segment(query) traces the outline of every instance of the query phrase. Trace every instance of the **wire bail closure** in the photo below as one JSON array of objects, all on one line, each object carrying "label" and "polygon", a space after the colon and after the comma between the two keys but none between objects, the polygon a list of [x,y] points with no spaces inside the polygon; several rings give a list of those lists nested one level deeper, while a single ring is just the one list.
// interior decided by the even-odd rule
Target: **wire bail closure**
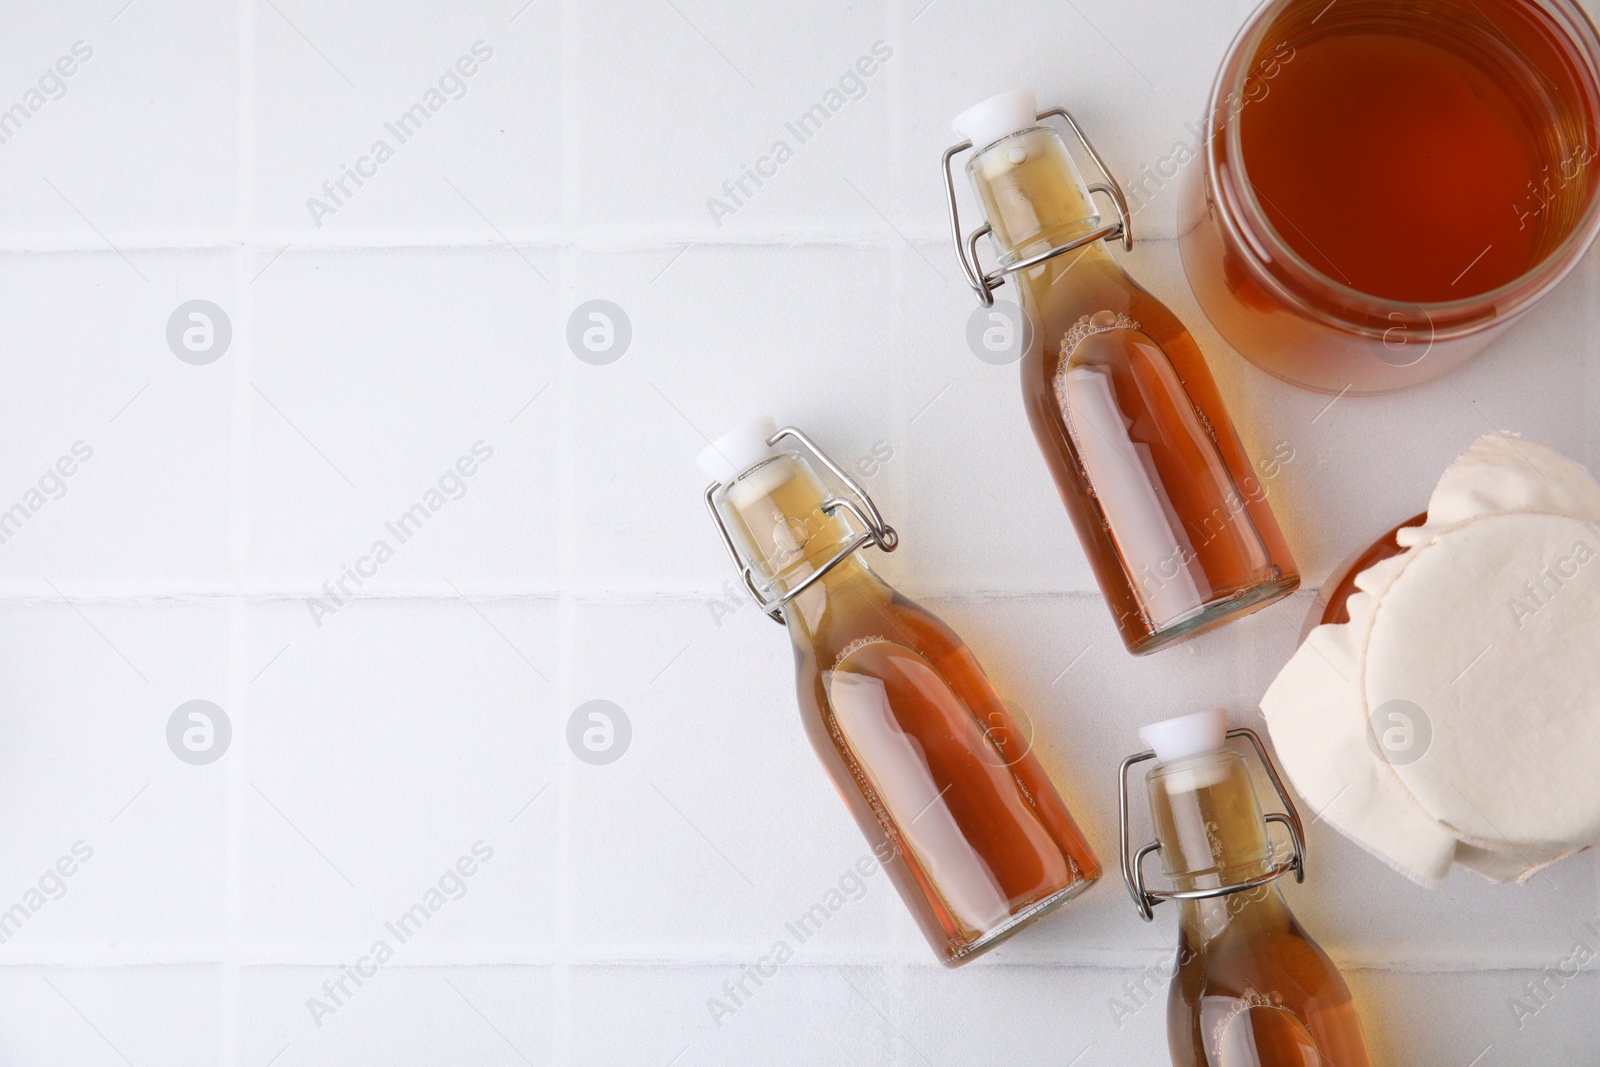
[{"label": "wire bail closure", "polygon": [[1294,855],[1276,863],[1264,873],[1241,883],[1221,887],[1181,891],[1172,889],[1146,889],[1141,865],[1146,856],[1161,849],[1158,841],[1151,841],[1130,855],[1130,832],[1127,778],[1129,769],[1136,763],[1156,758],[1154,751],[1147,750],[1127,757],[1122,763],[1119,780],[1119,812],[1121,843],[1121,862],[1125,883],[1143,919],[1148,922],[1153,920],[1153,908],[1164,900],[1193,900],[1229,895],[1264,885],[1293,870],[1297,883],[1303,883],[1305,874],[1304,830],[1297,810],[1258,735],[1252,729],[1240,727],[1226,731],[1226,739],[1243,738],[1249,740],[1285,807],[1285,811],[1264,815],[1265,823],[1281,823],[1288,829]]},{"label": "wire bail closure", "polygon": [[751,566],[742,557],[716,505],[715,494],[726,485],[721,481],[710,484],[704,494],[705,502],[724,544],[740,573],[742,580],[757,604],[777,623],[785,625],[780,608],[820,579],[832,569],[860,548],[872,545],[886,552],[893,552],[899,545],[897,532],[884,521],[877,507],[861,485],[825,454],[805,433],[793,426],[785,426],[766,441],[769,446],[776,446],[784,437],[791,437],[846,486],[855,499],[837,495],[831,496],[820,505],[820,510],[831,517],[840,509],[845,510],[863,527],[835,554],[794,587],[774,599],[766,598],[757,586]]},{"label": "wire bail closure", "polygon": [[963,239],[951,162],[956,155],[974,147],[971,141],[965,141],[946,150],[943,157],[943,165],[949,217],[955,252],[965,275],[982,306],[993,306],[993,290],[1003,284],[1006,275],[1023,270],[1098,240],[1112,241],[1120,239],[1125,250],[1131,250],[1133,243],[1131,217],[1121,187],[1072,116],[1062,107],[1037,113],[1036,118],[1041,124],[1049,117],[1059,117],[1064,120],[1106,181],[1087,185],[1090,194],[1101,193],[1110,197],[1117,211],[1118,221],[1103,226],[1074,240],[986,274],[980,266],[976,245],[979,238],[992,232],[988,221]]}]

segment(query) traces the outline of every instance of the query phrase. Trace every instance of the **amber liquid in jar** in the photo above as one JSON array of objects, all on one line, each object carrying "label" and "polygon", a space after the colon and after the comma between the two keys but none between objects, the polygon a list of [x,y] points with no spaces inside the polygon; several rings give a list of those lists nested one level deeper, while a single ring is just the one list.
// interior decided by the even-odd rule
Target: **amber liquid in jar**
[{"label": "amber liquid in jar", "polygon": [[1354,553],[1333,570],[1318,595],[1302,627],[1301,640],[1305,640],[1316,627],[1322,625],[1342,625],[1350,622],[1349,599],[1357,591],[1356,579],[1362,571],[1404,551],[1396,537],[1403,528],[1425,525],[1428,513],[1423,512],[1395,526],[1366,547]]},{"label": "amber liquid in jar", "polygon": [[[1146,654],[1264,606],[1298,587],[1298,572],[1267,501],[1267,488],[1246,456],[1198,344],[1172,312],[1125,273],[1102,242],[1094,242],[1011,275],[1030,320],[1033,340],[1021,363],[1024,403],[1032,428],[1128,650]],[[1100,220],[1056,131],[1040,127],[1011,135],[978,153],[967,167],[1004,262],[1015,262],[1096,229]]]},{"label": "amber liquid in jar", "polygon": [[[940,961],[953,967],[975,957],[1093,884],[1102,868],[1033,751],[1031,730],[1021,730],[966,645],[944,623],[882,582],[855,553],[788,602],[782,610],[795,647],[798,701],[809,740],[830,777]],[[786,453],[741,475],[723,498],[723,509],[742,548],[775,589],[791,588],[832,557],[852,534],[843,521],[821,512],[824,490],[804,461]]]},{"label": "amber liquid in jar", "polygon": [[1231,345],[1263,369],[1294,384],[1338,395],[1384,394],[1435,379],[1471,358],[1569,273],[1600,231],[1600,188],[1594,164],[1600,153],[1600,36],[1574,0],[1267,0],[1231,47],[1209,99],[1199,156],[1181,175],[1179,241],[1186,273],[1200,306]]},{"label": "amber liquid in jar", "polygon": [[1516,64],[1518,47],[1550,55],[1551,42],[1534,6],[1515,0],[1473,0],[1463,14],[1479,14],[1486,23],[1473,32],[1450,26],[1438,3],[1347,3],[1306,28],[1263,95],[1240,110],[1244,171],[1270,223],[1285,242],[1315,269],[1360,292],[1392,300],[1429,304],[1474,296],[1513,281],[1533,266],[1571,228],[1581,197],[1557,195],[1588,166],[1592,144],[1573,149],[1548,127],[1549,89],[1531,63]]},{"label": "amber liquid in jar", "polygon": [[[1294,917],[1275,881],[1227,895],[1179,901],[1180,923],[1177,967],[1168,992],[1169,1050],[1174,1067],[1370,1067],[1362,1026],[1349,991],[1336,966]],[[1160,764],[1147,778],[1153,817],[1165,869],[1179,890],[1210,889],[1244,883],[1271,870],[1273,856],[1265,823],[1242,757],[1229,749]]]}]

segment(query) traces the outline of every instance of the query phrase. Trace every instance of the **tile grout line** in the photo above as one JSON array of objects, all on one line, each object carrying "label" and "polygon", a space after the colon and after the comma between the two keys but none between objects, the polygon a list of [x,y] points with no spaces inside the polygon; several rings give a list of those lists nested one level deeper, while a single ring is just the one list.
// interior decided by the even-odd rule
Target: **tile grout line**
[{"label": "tile grout line", "polygon": [[[1600,361],[1588,358],[1585,362],[1585,412],[1593,410],[1600,398]],[[1580,278],[1580,283],[1592,290],[1600,287],[1600,257],[1586,256],[1586,263],[1581,263],[1572,273]],[[1582,302],[1586,319],[1584,337],[1594,337],[1600,333],[1600,311],[1593,300]],[[1592,471],[1598,469],[1596,464],[1600,462],[1600,439],[1592,429],[1585,445],[1585,466]]]},{"label": "tile grout line", "polygon": [[[888,318],[892,335],[888,345],[896,357],[891,364],[893,426],[903,427],[906,439],[910,436],[911,424],[907,404],[912,363],[918,354],[903,340],[914,335],[906,326],[909,289],[906,248],[903,242],[891,244],[888,251],[891,307]],[[887,117],[893,187],[904,192],[908,178],[905,161],[905,65],[911,61],[906,41],[912,27],[903,0],[890,0],[883,13],[883,33],[899,61],[887,70]],[[910,983],[903,958],[880,968],[888,998],[884,1008],[898,1025],[904,1021],[902,1009],[906,1002],[902,988]],[[890,475],[900,503],[909,511],[913,506],[911,481],[906,477],[906,465],[902,463]],[[910,441],[906,440],[903,446],[909,455]]]},{"label": "tile grout line", "polygon": [[[557,575],[562,590],[557,597],[557,672],[553,701],[546,701],[547,714],[533,716],[550,735],[565,736],[556,724],[563,722],[565,708],[570,705],[574,658],[573,629],[577,603],[569,591],[575,563],[577,536],[574,511],[573,386],[576,376],[573,361],[557,348],[553,380],[557,382],[556,417],[557,512],[559,519]],[[572,844],[572,762],[564,758],[557,744],[555,815],[556,822],[555,961],[551,975],[551,1024],[547,1039],[550,1062],[557,1067],[572,1063],[573,1025],[572,957],[573,946],[571,854]],[[580,176],[577,103],[578,99],[576,36],[579,13],[574,0],[559,0],[560,134],[557,147],[561,176],[561,227],[567,234],[578,209]],[[571,304],[576,276],[576,247],[569,241],[562,244],[559,256],[554,307],[558,330],[563,308]]]},{"label": "tile grout line", "polygon": [[[225,956],[219,1038],[221,1064],[237,1067],[242,1061],[243,965],[243,814],[245,767],[254,717],[248,705],[249,671],[249,604],[234,595],[228,599],[229,651],[227,707],[234,716],[233,755],[226,768],[226,804],[224,936]],[[230,363],[232,379],[229,533],[229,576],[239,575],[248,564],[250,514],[251,399],[249,389],[254,353],[254,308],[251,273],[254,256],[247,245],[235,251],[234,335],[237,341]],[[253,210],[255,40],[255,0],[238,0],[236,38],[238,72],[236,225],[243,229]]]},{"label": "tile grout line", "polygon": [[[463,592],[475,602],[556,602],[565,596],[589,604],[614,605],[700,603],[726,594],[722,586],[682,587],[543,586],[518,588],[510,585],[488,588],[461,582],[461,593],[449,589],[413,588],[386,593],[366,592],[350,602],[392,606],[413,602],[458,602]],[[205,590],[174,593],[118,593],[98,594],[67,586],[72,604],[83,605],[195,606],[234,600],[250,605],[301,604],[306,598],[322,595],[318,589],[265,591]],[[1095,588],[983,587],[959,588],[920,583],[912,576],[902,582],[920,599],[975,603],[991,601],[1101,598]],[[0,607],[64,606],[59,597],[31,592],[0,592]],[[1306,583],[1291,595],[1297,599],[1317,596],[1320,587]]]},{"label": "tile grout line", "polygon": [[[943,223],[930,229],[903,225],[904,238],[894,233],[880,234],[868,228],[834,229],[829,228],[749,229],[708,239],[703,229],[639,227],[622,234],[598,233],[577,228],[554,231],[502,228],[512,250],[555,251],[570,247],[592,252],[679,252],[686,247],[733,249],[841,248],[879,250],[911,243],[949,250],[949,234]],[[360,254],[374,252],[506,252],[509,244],[497,237],[486,241],[478,233],[407,234],[323,235],[284,231],[244,231],[242,227],[226,239],[171,242],[120,239],[117,247],[127,253],[168,253],[246,251],[277,251],[288,245],[307,252],[331,254]],[[88,244],[75,234],[10,244],[0,235],[0,257],[86,254],[109,257],[116,255],[102,244]],[[1140,233],[1140,244],[1177,244],[1176,236]]]},{"label": "tile grout line", "polygon": [[[499,942],[454,944],[385,965],[385,970],[422,973],[442,969],[489,969],[510,967],[549,970],[563,963],[573,969],[608,970],[631,968],[682,970],[737,968],[770,947],[754,933],[744,935],[748,942],[707,952],[661,950],[653,954],[600,949],[582,953]],[[1544,972],[1565,949],[1555,942],[1517,954],[1502,946],[1491,954],[1480,948],[1397,961],[1392,948],[1338,949],[1330,953],[1341,970],[1388,975],[1494,975]],[[46,950],[0,961],[0,975],[55,969],[99,971],[219,967],[229,964],[226,944],[172,947],[167,942],[148,945]],[[984,969],[1121,971],[1146,969],[1170,958],[1170,950],[1155,948],[1098,949],[1083,947],[1046,956],[1036,947],[1029,956],[993,956]],[[897,969],[905,974],[949,974],[944,967],[925,952],[920,939],[902,951],[891,949],[861,952],[812,950],[784,967],[827,969]],[[247,945],[236,955],[240,968],[339,969],[368,947],[360,942],[331,941],[300,952],[277,945]],[[900,907],[898,897],[884,897],[892,907]]]}]

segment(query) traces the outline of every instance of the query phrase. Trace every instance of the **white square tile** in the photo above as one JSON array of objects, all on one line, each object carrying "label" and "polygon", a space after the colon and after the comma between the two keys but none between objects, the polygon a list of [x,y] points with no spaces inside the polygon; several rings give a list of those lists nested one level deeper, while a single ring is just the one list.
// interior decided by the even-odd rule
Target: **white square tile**
[{"label": "white square tile", "polygon": [[[553,928],[558,798],[554,747],[561,737],[550,679],[558,676],[554,609],[545,601],[358,601],[345,606],[318,632],[296,602],[259,609],[251,615],[250,665],[265,664],[248,690],[252,730],[241,773],[241,924],[246,937],[256,944],[361,946],[421,900],[432,914],[417,943],[432,947],[457,944],[548,945]],[[465,879],[449,876],[464,856],[479,860]]]},{"label": "white square tile", "polygon": [[198,1067],[219,1062],[224,989],[221,968],[210,966],[164,966],[133,969],[7,967],[0,971],[0,993],[10,1007],[8,1023],[0,1040],[0,1057],[18,1067],[71,1064],[161,1063],[181,1067]]},{"label": "white square tile", "polygon": [[1079,591],[1096,589],[1090,568],[1030,429],[1024,408],[1019,365],[987,363],[973,348],[968,335],[974,316],[979,316],[979,351],[993,359],[982,343],[982,332],[995,326],[960,277],[948,245],[920,244],[926,257],[952,277],[950,283],[939,282],[918,258],[907,258],[904,308],[896,311],[898,383],[908,396],[894,425],[882,432],[893,457],[883,465],[904,506],[899,514],[887,516],[902,535],[901,547],[881,565],[892,580],[929,593]]},{"label": "white square tile", "polygon": [[357,241],[401,234],[452,234],[467,242],[500,243],[502,233],[552,225],[561,212],[560,47],[559,8],[550,4],[464,5],[428,10],[369,12],[359,7],[331,8],[289,0],[256,7],[255,38],[253,219],[283,241]]},{"label": "white square tile", "polygon": [[666,250],[650,259],[618,254],[583,256],[576,268],[576,296],[613,301],[628,316],[633,338],[622,356],[606,365],[577,364],[565,384],[571,389],[568,449],[573,457],[575,566],[579,582],[605,588],[719,588],[734,572],[703,505],[706,480],[694,465],[697,454],[730,426],[767,413],[800,427],[843,464],[865,455],[891,424],[895,405],[889,372],[890,335],[884,313],[887,257],[879,250],[805,247],[777,257],[762,249],[691,246],[674,263]]},{"label": "white square tile", "polygon": [[891,74],[900,58],[886,38],[881,11],[873,4],[816,18],[797,8],[792,14],[755,10],[721,0],[701,0],[653,8],[613,2],[585,6],[578,14],[575,120],[581,134],[573,148],[580,168],[576,222],[620,234],[651,224],[708,236],[804,227],[849,227],[892,236],[878,212],[894,217],[901,213],[872,180],[892,163],[888,122]]},{"label": "white square tile", "polygon": [[240,977],[239,1062],[265,1064],[274,1061],[294,1067],[373,1062],[413,1065],[467,1063],[504,1066],[551,1063],[552,975],[546,968],[513,966],[453,967],[413,966],[402,962],[403,945],[392,959],[380,965],[373,957],[361,965],[370,974],[359,985],[347,978],[343,992],[322,988],[346,974],[340,967],[250,967]]},{"label": "white square tile", "polygon": [[[789,637],[749,607],[716,623],[705,604],[692,600],[648,603],[579,605],[573,624],[575,708],[564,711],[567,720],[591,700],[605,700],[622,709],[631,730],[630,744],[613,763],[570,760],[572,935],[581,953],[614,956],[643,951],[653,957],[680,958],[749,954],[784,935],[784,926],[840,882],[869,850],[810,747],[797,709]],[[858,954],[888,951],[913,925],[890,884],[880,875],[864,886],[817,937],[812,950]],[[632,669],[619,671],[616,652],[623,647]]]},{"label": "white square tile", "polygon": [[0,200],[0,234],[11,240],[61,242],[91,249],[102,245],[166,247],[216,239],[236,223],[239,161],[239,72],[237,6],[228,4],[185,5],[170,0],[141,0],[135,5],[107,4],[80,13],[48,8],[19,9],[0,52],[5,70],[13,72],[0,110],[21,106],[27,119],[0,126],[7,138],[0,147],[7,162]]},{"label": "white square tile", "polygon": [[[958,974],[931,969],[909,969],[899,981],[889,978],[878,987],[862,984],[864,995],[873,998],[926,1057],[957,1062],[1027,1062],[1047,1048],[1060,1063],[1091,1065],[1165,1062],[1168,1056],[1165,1021],[1165,982],[1157,983],[1144,969],[1007,967],[994,956],[991,963],[981,960]],[[1158,991],[1147,999],[1129,995],[1130,983]],[[1073,1009],[1063,1013],[1059,1006],[1071,1004]],[[1125,1007],[1114,1011],[1114,1001]]]},{"label": "white square tile", "polygon": [[[1577,1063],[1593,1053],[1592,1021],[1600,1001],[1600,981],[1589,971],[1559,987],[1552,983],[1542,1006],[1524,990],[1524,984],[1542,977],[1537,971],[1467,972],[1435,974],[1364,972],[1345,975],[1357,1003],[1373,1062],[1418,1062],[1422,1060],[1469,1063],[1477,1056],[1485,1063]],[[1510,1005],[1514,997],[1538,1012],[1519,1022]],[[1552,966],[1568,954],[1564,952],[1549,959]],[[1431,1020],[1426,1027],[1416,1024],[1420,1019]],[[1590,948],[1600,947],[1591,937]]]},{"label": "white square tile", "polygon": [[535,272],[554,278],[553,258],[509,250],[318,253],[290,250],[254,283],[255,350],[250,377],[251,463],[250,567],[264,584],[283,579],[312,588],[341,578],[347,567],[370,579],[373,590],[482,586],[486,582],[549,582],[555,573],[556,525],[551,519],[560,513],[555,429],[562,393],[552,344],[554,287]]},{"label": "white square tile", "polygon": [[[836,1063],[887,1065],[898,1062],[893,1023],[885,1019],[843,979],[847,974],[859,984],[870,969],[843,970],[803,965],[798,957],[777,967],[756,957],[748,963],[774,972],[759,986],[746,977],[743,994],[730,994],[723,983],[737,983],[746,972],[736,965],[685,968],[637,967],[578,968],[572,973],[571,1064],[595,1065],[625,1062],[701,1065],[732,1063],[795,1064]],[[615,1021],[625,1016],[631,1025],[619,1029]],[[712,1002],[732,1006],[731,1012],[720,1011]]]},{"label": "white square tile", "polygon": [[[1156,168],[1179,141],[1192,146],[1197,140],[1185,124],[1200,122],[1209,88],[1228,44],[1243,19],[1223,0],[1162,8],[1158,16],[1135,5],[1102,0],[1030,8],[1026,17],[997,19],[979,3],[915,4],[902,34],[907,107],[899,135],[904,146],[902,201],[920,228],[938,232],[946,227],[944,188],[939,162],[945,149],[961,140],[950,131],[950,121],[964,109],[998,92],[1017,87],[1033,87],[1041,109],[1065,106],[1074,116],[1125,190],[1131,190],[1145,167]],[[1148,206],[1135,217],[1138,236],[1171,238],[1175,233],[1175,182],[1158,190],[1152,182]],[[957,158],[957,186],[968,231],[981,223],[964,171],[967,154]],[[1080,168],[1092,168],[1092,162],[1072,143]],[[1158,33],[1148,24],[1153,17],[1161,22]],[[981,44],[973,35],[981,25]]]},{"label": "white square tile", "polygon": [[182,761],[169,746],[169,724],[179,706],[200,698],[220,705],[225,718],[238,721],[238,708],[229,711],[229,615],[221,606],[133,604],[51,598],[36,604],[8,603],[0,613],[7,653],[7,770],[0,778],[4,801],[4,863],[16,873],[0,911],[22,903],[26,922],[4,924],[6,953],[49,959],[58,950],[105,951],[209,953],[224,935],[226,810],[229,751],[205,766]]},{"label": "white square tile", "polygon": [[[231,336],[239,307],[236,255],[228,252],[128,252],[127,258],[108,252],[0,256],[0,306],[10,327],[0,345],[8,370],[8,387],[0,400],[0,444],[9,458],[0,509],[12,517],[0,525],[0,572],[9,578],[123,585],[133,582],[179,582],[218,577],[229,562],[233,396],[241,340]],[[192,344],[206,344],[205,324],[188,324],[179,310],[197,298],[221,308],[208,334],[216,358],[200,365],[180,359],[168,343],[169,328],[195,329]]]}]

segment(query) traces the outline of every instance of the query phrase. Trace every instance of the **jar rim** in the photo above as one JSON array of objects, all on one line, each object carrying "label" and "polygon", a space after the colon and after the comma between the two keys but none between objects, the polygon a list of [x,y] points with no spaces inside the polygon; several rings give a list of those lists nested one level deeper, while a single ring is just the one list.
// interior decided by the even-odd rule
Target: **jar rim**
[{"label": "jar rim", "polygon": [[[1266,34],[1285,10],[1306,0],[1267,0],[1234,36],[1207,99],[1207,130],[1202,145],[1206,196],[1220,208],[1215,214],[1256,282],[1299,312],[1340,330],[1379,338],[1399,324],[1425,327],[1430,341],[1476,333],[1495,322],[1512,317],[1539,300],[1566,277],[1600,235],[1600,180],[1595,184],[1583,213],[1559,243],[1534,265],[1512,280],[1482,293],[1449,301],[1417,302],[1379,297],[1344,284],[1316,268],[1282,238],[1266,215],[1246,175],[1240,121],[1222,103],[1231,97],[1245,100],[1244,89]],[[1525,0],[1550,14],[1573,54],[1587,71],[1592,115],[1600,116],[1600,34],[1584,9],[1573,0]],[[1332,309],[1306,299],[1307,291],[1332,295]],[[1226,151],[1219,155],[1214,146],[1220,133]],[[1241,181],[1231,180],[1235,168]]]}]

